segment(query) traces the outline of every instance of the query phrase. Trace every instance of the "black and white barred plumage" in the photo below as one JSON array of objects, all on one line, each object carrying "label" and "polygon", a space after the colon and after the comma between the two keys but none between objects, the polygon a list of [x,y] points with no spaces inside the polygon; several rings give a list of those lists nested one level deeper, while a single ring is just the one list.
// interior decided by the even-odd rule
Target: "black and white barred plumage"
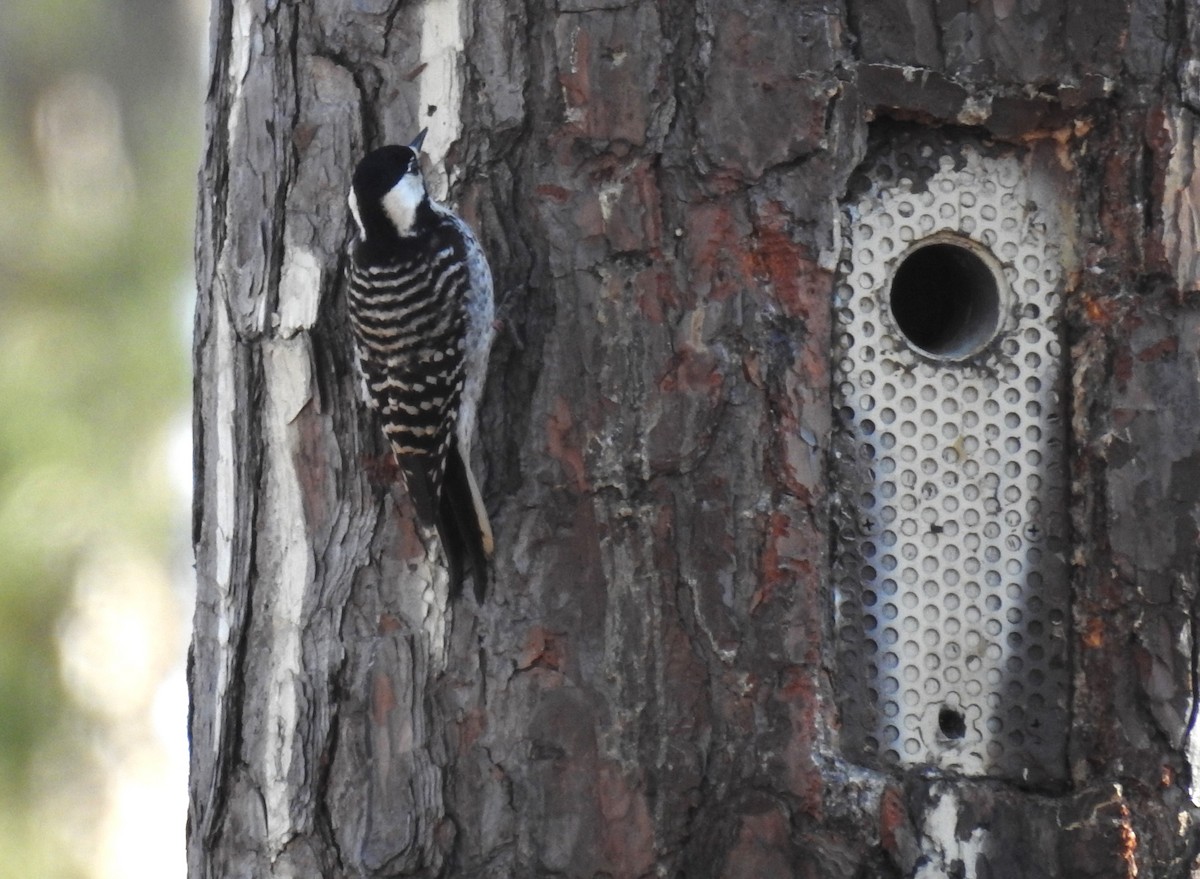
[{"label": "black and white barred plumage", "polygon": [[471,446],[493,333],[494,307],[490,269],[473,233],[462,220],[427,195],[418,160],[424,131],[408,146],[385,146],[366,155],[355,171],[348,202],[358,231],[350,252],[348,309],[369,405],[379,411],[385,433],[402,472],[421,524],[437,530],[449,566],[451,596],[459,594],[468,567],[477,597],[482,601],[487,581],[487,562],[494,548],[490,524],[470,467]]}]

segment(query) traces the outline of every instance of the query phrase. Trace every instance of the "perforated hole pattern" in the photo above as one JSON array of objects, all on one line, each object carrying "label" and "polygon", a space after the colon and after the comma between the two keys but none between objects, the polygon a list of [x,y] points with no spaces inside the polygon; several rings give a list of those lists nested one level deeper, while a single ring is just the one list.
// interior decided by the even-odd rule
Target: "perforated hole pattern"
[{"label": "perforated hole pattern", "polygon": [[[1061,311],[1060,256],[1036,205],[1037,175],[1015,153],[929,134],[895,139],[864,165],[854,201],[844,207],[844,252],[835,299],[835,444],[838,480],[834,574],[843,744],[857,760],[887,766],[929,766],[1038,784],[1064,777],[1067,676],[1066,659],[1065,489],[1059,317]],[[1000,331],[984,349],[964,361],[938,360],[914,348],[896,327],[887,302],[889,281],[906,250],[932,236],[991,253],[1001,278],[1002,308]]]}]

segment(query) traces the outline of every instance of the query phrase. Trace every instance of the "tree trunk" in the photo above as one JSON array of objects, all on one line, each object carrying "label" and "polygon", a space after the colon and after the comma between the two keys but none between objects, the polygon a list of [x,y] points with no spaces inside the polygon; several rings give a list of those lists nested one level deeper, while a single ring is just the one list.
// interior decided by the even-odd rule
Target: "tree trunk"
[{"label": "tree trunk", "polygon": [[[190,876],[774,877],[779,876],[1184,876],[1197,866],[1197,606],[1200,571],[1200,12],[1183,2],[1020,3],[559,0],[555,7],[496,0],[311,4],[251,0],[214,4],[207,139],[198,228],[195,539],[199,593],[191,661]],[[495,274],[501,322],[475,448],[498,545],[489,600],[448,603],[437,551],[427,552],[375,422],[358,399],[343,295],[349,173],[368,147],[408,140],[427,125],[431,175],[479,232]],[[897,271],[931,241],[980,264],[951,285],[995,284],[995,330],[943,352],[934,332],[952,305],[898,312]],[[947,267],[918,262],[917,302]],[[1018,453],[1000,441],[1008,427],[1030,438]]]}]

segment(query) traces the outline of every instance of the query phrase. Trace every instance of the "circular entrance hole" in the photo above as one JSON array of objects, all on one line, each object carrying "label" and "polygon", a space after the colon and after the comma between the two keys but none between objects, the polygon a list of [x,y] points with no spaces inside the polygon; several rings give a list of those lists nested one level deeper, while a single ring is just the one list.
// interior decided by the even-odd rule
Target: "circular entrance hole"
[{"label": "circular entrance hole", "polygon": [[996,334],[1000,325],[1001,299],[996,274],[984,259],[964,245],[942,241],[919,246],[902,259],[892,279],[890,291],[890,307],[897,326],[912,346],[931,356],[944,359],[960,359],[980,351]]},{"label": "circular entrance hole", "polygon": [[948,739],[957,740],[964,738],[966,731],[965,718],[962,712],[953,708],[944,707],[939,710],[938,723],[941,733]]}]

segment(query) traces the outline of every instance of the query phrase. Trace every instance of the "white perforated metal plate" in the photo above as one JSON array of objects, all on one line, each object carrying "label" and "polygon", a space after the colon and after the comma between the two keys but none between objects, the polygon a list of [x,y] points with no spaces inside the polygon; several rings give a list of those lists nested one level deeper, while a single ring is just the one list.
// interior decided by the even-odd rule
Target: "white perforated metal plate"
[{"label": "white perforated metal plate", "polygon": [[844,251],[835,299],[835,436],[837,491],[834,569],[843,745],[854,758],[873,765],[933,767],[1036,784],[1051,783],[1064,777],[1068,674],[1065,636],[1067,593],[1063,372],[1059,322],[1062,305],[1061,230],[1052,183],[1018,150],[926,132],[898,136],[873,151],[844,210]]}]

